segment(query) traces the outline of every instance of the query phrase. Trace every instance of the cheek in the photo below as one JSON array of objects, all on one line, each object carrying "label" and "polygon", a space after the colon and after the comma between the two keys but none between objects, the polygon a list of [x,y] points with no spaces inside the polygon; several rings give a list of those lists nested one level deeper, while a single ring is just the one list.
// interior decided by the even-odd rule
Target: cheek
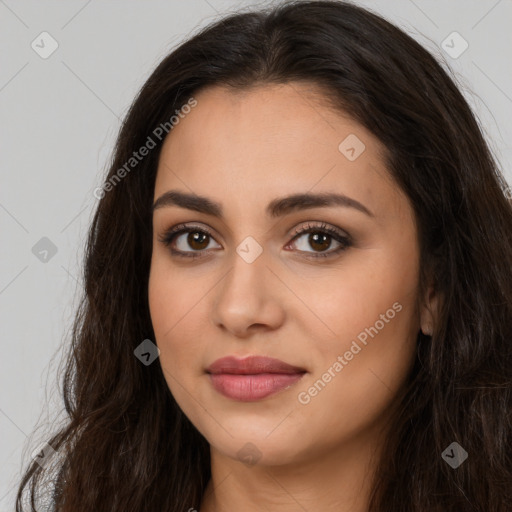
[{"label": "cheek", "polygon": [[[360,400],[369,405],[374,397],[378,401],[399,390],[413,362],[418,325],[417,298],[417,282],[418,268],[416,260],[412,255],[406,260],[393,251],[375,251],[371,258],[355,258],[335,275],[329,276],[317,286],[309,288],[307,306],[317,314],[303,315],[302,328],[308,338],[316,341],[312,348],[311,359],[315,372],[309,380],[309,384],[320,379],[317,389],[333,400],[340,400],[346,403]],[[337,391],[333,395],[323,392],[328,388]]]},{"label": "cheek", "polygon": [[391,247],[386,247],[372,251],[354,251],[333,271],[318,273],[312,279],[295,278],[294,289],[298,291],[297,295],[305,298],[304,303],[309,310],[308,314],[295,315],[302,323],[302,327],[312,339],[319,338],[325,339],[324,347],[343,348],[343,344],[357,337],[360,333],[364,333],[378,322],[377,329],[391,338],[403,339],[404,333],[408,333],[409,325],[403,318],[414,317],[417,295],[418,265],[413,253],[406,257]]},{"label": "cheek", "polygon": [[148,296],[150,313],[157,346],[160,350],[160,363],[172,392],[174,387],[173,382],[167,378],[171,375],[181,381],[187,378],[191,368],[198,368],[198,357],[201,353],[199,344],[204,326],[200,314],[204,305],[204,298],[208,290],[199,279],[190,280],[185,277],[186,273],[171,269],[163,259],[153,258],[149,280]]},{"label": "cheek", "polygon": [[[351,317],[346,309],[338,318],[337,332],[344,333],[326,343],[324,339],[315,355],[314,371],[296,392],[296,400],[300,404],[301,416],[307,424],[307,418],[316,418],[321,428],[305,434],[313,445],[336,443],[341,437],[350,438],[378,423],[386,414],[407,377],[415,358],[415,338],[413,326],[414,308],[412,304],[395,303],[384,301],[382,308],[371,307],[369,312]],[[382,310],[385,320],[378,318]]]},{"label": "cheek", "polygon": [[197,270],[179,267],[176,263],[172,263],[166,249],[155,245],[153,249],[153,253],[150,270],[148,288],[148,297],[152,323],[154,328],[156,337],[162,342],[174,337],[174,333],[187,323],[188,318],[196,314],[197,307],[207,294],[211,286],[207,279]]},{"label": "cheek", "polygon": [[173,287],[164,279],[155,281],[150,284],[149,298],[151,317],[157,345],[160,351],[159,360],[164,378],[171,393],[179,406],[194,424],[199,424],[201,417],[200,411],[196,411],[195,400],[191,400],[202,366],[198,363],[198,359],[205,350],[200,345],[202,326],[193,319],[199,308],[197,294],[194,290],[188,289],[182,294],[176,294]]}]

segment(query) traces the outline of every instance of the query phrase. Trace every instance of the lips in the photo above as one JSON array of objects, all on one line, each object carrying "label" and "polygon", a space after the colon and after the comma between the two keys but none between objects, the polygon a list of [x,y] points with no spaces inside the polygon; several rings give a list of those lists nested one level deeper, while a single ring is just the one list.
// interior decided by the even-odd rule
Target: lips
[{"label": "lips", "polygon": [[212,384],[216,391],[229,398],[240,401],[256,401],[288,388],[300,380],[306,372],[304,368],[293,366],[277,359],[259,356],[253,356],[241,359],[231,356],[217,360],[206,369]]},{"label": "lips", "polygon": [[243,359],[239,359],[233,356],[217,359],[207,370],[208,373],[214,374],[218,374],[222,373],[240,375],[260,374],[264,373],[283,374],[304,373],[306,370],[302,368],[290,365],[280,360],[261,356],[251,356]]}]

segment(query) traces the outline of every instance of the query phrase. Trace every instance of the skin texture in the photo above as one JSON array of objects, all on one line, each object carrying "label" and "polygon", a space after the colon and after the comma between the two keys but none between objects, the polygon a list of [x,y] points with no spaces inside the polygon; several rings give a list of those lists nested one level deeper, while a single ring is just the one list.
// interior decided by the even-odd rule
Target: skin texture
[{"label": "skin texture", "polygon": [[[315,87],[297,83],[260,86],[241,92],[218,87],[206,89],[195,95],[197,106],[173,128],[162,148],[156,180],[154,199],[171,190],[205,196],[223,205],[224,219],[172,205],[156,209],[153,218],[154,239],[149,286],[150,312],[166,382],[182,410],[211,445],[212,476],[200,512],[243,510],[250,511],[342,510],[358,512],[366,509],[371,475],[394,399],[413,364],[417,332],[429,330],[433,318],[418,296],[419,264],[418,238],[411,205],[385,169],[381,143],[359,124],[328,107]],[[216,359],[226,356],[266,355],[306,369],[303,379],[290,388],[256,402],[242,402],[224,397],[213,388],[205,369]],[[294,211],[275,219],[266,214],[267,203],[276,198],[305,192],[343,194],[362,203],[374,216],[350,207],[336,205]],[[166,230],[181,223],[210,228],[212,235],[202,246],[204,256],[194,259],[172,255],[170,247],[193,252],[185,232],[168,247],[160,239]],[[353,241],[343,252],[333,253],[341,244],[329,237],[323,250],[309,243],[307,232],[294,239],[296,228],[323,224],[337,228]],[[355,134],[365,145],[364,151],[352,162],[337,147],[349,134]],[[235,250],[250,235],[264,250],[254,262],[248,264]],[[367,328],[383,325],[364,345],[356,339]],[[361,348],[349,362],[344,356],[355,340]],[[313,397],[306,392],[321,378],[325,384]],[[340,355],[346,363],[339,372],[333,368]],[[250,451],[253,455],[250,464],[239,460]],[[316,258],[311,255],[331,251],[332,257]],[[322,377],[331,368],[331,378]],[[385,312],[395,311],[392,320]]]}]

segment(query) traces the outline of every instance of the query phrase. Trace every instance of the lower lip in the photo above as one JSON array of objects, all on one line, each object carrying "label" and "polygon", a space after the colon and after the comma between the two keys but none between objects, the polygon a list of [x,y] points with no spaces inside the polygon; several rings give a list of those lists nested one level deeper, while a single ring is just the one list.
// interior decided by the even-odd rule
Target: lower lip
[{"label": "lower lip", "polygon": [[230,374],[210,374],[210,378],[213,386],[219,393],[229,398],[240,401],[256,401],[274,394],[291,386],[297,382],[303,377],[304,373],[283,374],[267,373],[261,374],[246,375]]}]

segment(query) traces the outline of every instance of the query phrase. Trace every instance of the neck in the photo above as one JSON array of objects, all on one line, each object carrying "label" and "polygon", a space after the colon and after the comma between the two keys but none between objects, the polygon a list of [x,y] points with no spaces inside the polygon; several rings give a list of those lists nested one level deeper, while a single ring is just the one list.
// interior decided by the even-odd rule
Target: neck
[{"label": "neck", "polygon": [[325,512],[367,512],[374,471],[378,457],[380,445],[373,436],[373,443],[365,436],[351,442],[327,453],[315,453],[315,457],[309,457],[305,454],[297,455],[293,461],[284,465],[264,465],[258,464],[251,466],[227,456],[211,447],[212,477],[204,494],[200,512],[230,512],[234,510],[243,510],[247,512],[258,512],[265,510],[272,512],[296,512],[300,510],[321,510]]}]

